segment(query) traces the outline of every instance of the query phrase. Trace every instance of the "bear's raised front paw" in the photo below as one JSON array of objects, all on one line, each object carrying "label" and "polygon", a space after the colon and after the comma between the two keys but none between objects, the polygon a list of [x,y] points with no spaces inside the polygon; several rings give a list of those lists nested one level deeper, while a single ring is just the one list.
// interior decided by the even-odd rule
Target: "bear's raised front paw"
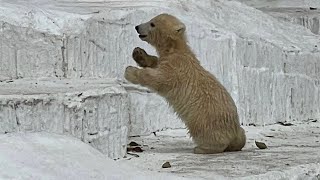
[{"label": "bear's raised front paw", "polygon": [[146,61],[147,53],[141,48],[137,47],[135,48],[134,49],[132,55],[133,58],[139,66],[144,67],[148,66],[147,65]]},{"label": "bear's raised front paw", "polygon": [[137,73],[138,68],[132,66],[128,66],[125,71],[125,74],[124,75],[125,79],[134,84],[138,84]]}]

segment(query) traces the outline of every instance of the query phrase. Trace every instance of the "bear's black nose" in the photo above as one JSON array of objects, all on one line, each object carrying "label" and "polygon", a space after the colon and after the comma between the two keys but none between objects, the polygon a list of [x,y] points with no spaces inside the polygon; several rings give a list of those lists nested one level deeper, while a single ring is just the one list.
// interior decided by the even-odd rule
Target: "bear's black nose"
[{"label": "bear's black nose", "polygon": [[139,26],[135,26],[136,31],[140,30],[139,29]]}]

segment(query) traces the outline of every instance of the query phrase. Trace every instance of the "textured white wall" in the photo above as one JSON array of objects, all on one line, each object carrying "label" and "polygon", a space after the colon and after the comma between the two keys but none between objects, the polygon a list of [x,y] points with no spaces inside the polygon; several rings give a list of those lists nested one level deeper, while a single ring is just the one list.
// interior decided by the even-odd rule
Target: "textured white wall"
[{"label": "textured white wall", "polygon": [[8,83],[4,82],[0,91],[0,133],[25,132],[38,132],[43,131],[61,134],[68,134],[78,138],[94,147],[111,158],[120,158],[125,155],[126,149],[129,125],[128,96],[126,92],[121,86],[117,85],[113,82],[88,80],[64,80],[52,83],[52,80],[45,81],[29,80],[16,80],[18,81]]},{"label": "textured white wall", "polygon": [[320,7],[320,2],[317,0],[236,0],[238,1],[246,4],[251,6],[258,7],[296,7],[303,8],[316,7]]},{"label": "textured white wall", "polygon": [[[316,0],[279,0],[275,1],[271,0],[236,0],[238,1],[259,9],[268,14],[280,20],[289,22],[301,25],[309,29],[316,34],[320,34],[320,1]],[[315,8],[317,9],[310,9],[310,7]]]}]

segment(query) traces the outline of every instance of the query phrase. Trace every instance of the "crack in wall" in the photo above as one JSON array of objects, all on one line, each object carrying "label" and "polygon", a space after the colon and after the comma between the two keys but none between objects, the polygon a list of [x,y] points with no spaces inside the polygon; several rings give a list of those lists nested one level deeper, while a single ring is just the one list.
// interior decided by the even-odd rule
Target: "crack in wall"
[{"label": "crack in wall", "polygon": [[89,40],[89,42],[90,42],[102,51],[105,52],[107,52],[106,48],[102,47],[103,46],[98,44],[93,40]]},{"label": "crack in wall", "polygon": [[67,76],[68,64],[66,56],[67,52],[66,50],[67,42],[67,38],[66,38],[64,33],[62,40],[63,47],[62,45],[61,49],[62,61],[62,65],[63,77],[66,78]]}]

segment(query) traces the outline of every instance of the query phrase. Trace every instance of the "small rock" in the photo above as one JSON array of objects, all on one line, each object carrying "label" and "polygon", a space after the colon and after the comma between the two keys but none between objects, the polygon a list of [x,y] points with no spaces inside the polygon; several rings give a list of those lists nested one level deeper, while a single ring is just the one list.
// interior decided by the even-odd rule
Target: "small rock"
[{"label": "small rock", "polygon": [[129,143],[129,146],[139,146],[141,145],[133,141]]},{"label": "small rock", "polygon": [[140,135],[136,135],[134,136],[128,136],[131,137],[140,137]]},{"label": "small rock", "polygon": [[255,141],[256,146],[260,149],[267,149],[267,147],[265,143],[261,142]]},{"label": "small rock", "polygon": [[250,126],[256,126],[256,124],[252,123],[247,124]]},{"label": "small rock", "polygon": [[127,151],[136,152],[142,152],[144,151],[140,148],[142,147],[127,147]]},{"label": "small rock", "polygon": [[150,147],[150,149],[156,149],[154,147]]},{"label": "small rock", "polygon": [[170,168],[171,166],[169,162],[165,162],[162,166],[162,168]]},{"label": "small rock", "polygon": [[314,7],[310,7],[310,10],[316,10],[318,9]]},{"label": "small rock", "polygon": [[293,126],[295,124],[284,122],[278,122],[276,123],[284,126]]},{"label": "small rock", "polygon": [[127,152],[129,153],[126,154],[131,155],[135,157],[139,157],[139,155],[137,154]]},{"label": "small rock", "polygon": [[271,138],[275,136],[271,135],[267,135],[264,137],[268,137]]},{"label": "small rock", "polygon": [[317,120],[313,120],[310,122],[317,122]]},{"label": "small rock", "polygon": [[141,147],[134,147],[134,151],[137,152],[143,152],[144,150],[143,151]]}]

